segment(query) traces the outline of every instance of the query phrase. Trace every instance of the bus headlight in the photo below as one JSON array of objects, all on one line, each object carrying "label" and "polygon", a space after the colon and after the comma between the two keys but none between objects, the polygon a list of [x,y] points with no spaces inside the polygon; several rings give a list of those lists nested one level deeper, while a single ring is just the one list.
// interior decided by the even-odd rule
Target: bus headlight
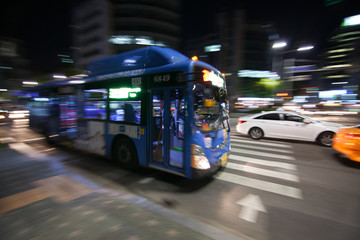
[{"label": "bus headlight", "polygon": [[191,149],[192,157],[192,161],[191,165],[193,168],[200,169],[208,169],[210,168],[210,164],[201,146],[194,144],[192,144],[192,151]]}]

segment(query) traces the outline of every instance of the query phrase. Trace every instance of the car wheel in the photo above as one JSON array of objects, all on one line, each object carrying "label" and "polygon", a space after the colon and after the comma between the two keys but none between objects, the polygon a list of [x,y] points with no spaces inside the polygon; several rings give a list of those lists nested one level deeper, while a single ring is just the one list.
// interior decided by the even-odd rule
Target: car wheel
[{"label": "car wheel", "polygon": [[118,163],[124,168],[129,169],[133,169],[137,167],[138,165],[138,159],[136,150],[130,139],[123,138],[119,138],[116,142],[113,149],[113,159]]},{"label": "car wheel", "polygon": [[332,146],[334,133],[332,132],[324,132],[320,134],[318,138],[318,143],[323,146],[330,147]]},{"label": "car wheel", "polygon": [[264,134],[263,130],[257,127],[254,127],[250,129],[249,132],[249,136],[254,139],[259,139],[263,138]]}]

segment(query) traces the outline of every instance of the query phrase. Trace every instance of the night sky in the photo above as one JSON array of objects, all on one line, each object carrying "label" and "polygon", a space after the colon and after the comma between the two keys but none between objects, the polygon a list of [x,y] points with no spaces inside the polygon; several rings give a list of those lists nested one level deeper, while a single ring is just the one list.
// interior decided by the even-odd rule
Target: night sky
[{"label": "night sky", "polygon": [[[185,39],[199,36],[213,31],[215,22],[214,14],[221,11],[238,8],[246,9],[248,20],[253,22],[274,23],[278,26],[280,36],[292,43],[299,42],[313,42],[319,44],[329,37],[334,27],[338,26],[344,17],[353,15],[360,14],[360,0],[345,0],[335,5],[328,7],[324,5],[324,0],[290,0],[286,1],[282,0],[222,0],[218,1],[206,0],[184,0],[182,10],[182,32]],[[26,58],[30,59],[34,65],[45,67],[51,70],[56,66],[56,53],[67,53],[71,44],[70,28],[71,20],[71,7],[75,1],[68,0],[54,1],[36,0],[38,1],[3,1],[0,10],[0,35],[14,37],[25,40]]]}]

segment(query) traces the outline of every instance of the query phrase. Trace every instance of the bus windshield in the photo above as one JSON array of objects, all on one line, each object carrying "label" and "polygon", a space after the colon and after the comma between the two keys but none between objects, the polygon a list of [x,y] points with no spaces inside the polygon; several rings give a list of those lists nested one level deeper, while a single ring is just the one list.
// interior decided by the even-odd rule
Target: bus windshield
[{"label": "bus windshield", "polygon": [[227,93],[225,89],[209,84],[199,83],[195,83],[193,88],[194,106],[194,118],[195,124],[199,129],[203,133],[215,132],[225,128],[229,128],[229,113]]}]

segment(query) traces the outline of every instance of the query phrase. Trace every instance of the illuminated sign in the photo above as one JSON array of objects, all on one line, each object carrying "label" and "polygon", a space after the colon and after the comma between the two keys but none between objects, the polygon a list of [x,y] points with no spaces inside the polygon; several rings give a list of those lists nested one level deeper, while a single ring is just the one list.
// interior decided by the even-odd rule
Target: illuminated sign
[{"label": "illuminated sign", "polygon": [[288,93],[277,93],[276,96],[285,97],[283,96],[288,96]]},{"label": "illuminated sign", "polygon": [[34,101],[44,102],[48,102],[49,100],[49,98],[34,98]]},{"label": "illuminated sign", "polygon": [[209,46],[205,46],[204,51],[207,52],[217,52],[221,50],[221,45],[211,45]]},{"label": "illuminated sign", "polygon": [[238,77],[258,78],[263,78],[278,79],[280,78],[276,72],[265,71],[251,70],[239,70],[238,73]]},{"label": "illuminated sign", "polygon": [[122,99],[133,98],[137,97],[137,93],[140,92],[141,92],[141,88],[112,88],[110,89],[109,90],[109,98],[116,99]]},{"label": "illuminated sign", "polygon": [[358,15],[357,15],[345,18],[344,19],[341,25],[343,27],[353,26],[360,25],[360,14]]},{"label": "illuminated sign", "polygon": [[322,98],[334,98],[339,95],[342,95],[347,94],[347,90],[331,90],[327,91],[323,91],[319,92],[319,97]]},{"label": "illuminated sign", "polygon": [[108,41],[114,44],[123,45],[131,44],[142,45],[154,45],[164,47],[167,45],[160,41],[156,42],[151,38],[146,36],[139,36],[123,35],[119,35],[117,36],[112,36]]},{"label": "illuminated sign", "polygon": [[204,82],[210,82],[215,86],[219,87],[223,87],[225,86],[224,81],[224,79],[212,71],[210,71],[205,69],[201,72],[203,72],[203,78]]}]

